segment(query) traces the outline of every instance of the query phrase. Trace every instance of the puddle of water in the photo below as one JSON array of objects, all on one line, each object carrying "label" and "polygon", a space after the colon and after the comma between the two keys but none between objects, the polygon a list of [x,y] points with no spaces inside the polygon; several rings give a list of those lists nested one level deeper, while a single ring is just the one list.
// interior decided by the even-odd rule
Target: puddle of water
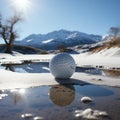
[{"label": "puddle of water", "polygon": [[[101,120],[119,120],[120,118],[120,99],[119,101],[120,91],[119,93],[120,88],[106,87],[106,86],[86,85],[82,86],[78,85],[55,85],[53,86],[36,87],[34,88],[22,89],[5,91],[1,91],[0,94],[4,94],[7,96],[2,97],[0,101],[0,108],[1,106],[0,113],[0,119],[5,120],[21,120],[26,119],[21,117],[21,115],[26,114],[32,115],[31,119],[28,117],[29,120],[32,120],[34,117],[39,116],[43,118],[45,119],[43,120],[77,120],[77,119],[74,115],[74,111],[77,110],[83,110],[89,108],[97,110],[105,111],[109,114],[109,118],[105,118]],[[88,96],[92,98],[93,102],[88,104],[85,104],[81,102],[81,98],[85,96]]]},{"label": "puddle of water", "polygon": [[102,96],[109,96],[115,94],[110,90],[100,86],[90,85],[85,85],[84,87],[76,86],[76,91],[81,94],[85,96],[99,97]]},{"label": "puddle of water", "polygon": [[0,67],[2,69],[4,69],[17,72],[24,73],[48,73],[49,71],[49,63],[29,63],[31,64],[27,64],[15,65],[5,65]]},{"label": "puddle of water", "polygon": [[[28,64],[16,65],[12,65],[0,66],[0,69],[4,69],[12,71],[14,71],[22,73],[48,73],[50,72],[49,67],[49,63],[45,62],[43,63],[32,63]],[[112,77],[120,77],[120,71],[118,70],[106,70],[95,68],[90,68],[76,67],[76,71],[74,72],[82,72],[95,75],[102,75]]]},{"label": "puddle of water", "polygon": [[[109,118],[104,118],[101,120],[120,120],[120,88],[109,87],[105,86],[90,85],[84,84],[83,86],[77,85],[59,85],[49,86],[30,88],[24,90],[24,89],[4,91],[0,90],[0,119],[5,120],[20,120],[27,119],[31,120],[35,117],[41,117],[45,119],[43,120],[77,120],[77,119],[74,115],[74,111],[77,110],[84,110],[88,108],[107,112],[109,116]],[[0,69],[4,69],[23,73],[44,73],[49,72],[49,64],[47,63],[36,63],[32,64],[14,65],[0,66]],[[120,76],[119,71],[116,72],[107,70],[107,71],[99,69],[91,68],[83,68],[77,67],[75,72],[83,72],[91,74],[100,75],[106,75],[114,77],[119,77]],[[93,100],[94,101],[88,104],[85,104],[81,102],[81,98],[85,96],[92,97]],[[24,116],[24,117],[21,117],[21,115]]]},{"label": "puddle of water", "polygon": [[102,75],[112,77],[120,77],[120,70],[109,70],[101,69],[93,68],[89,68],[77,67],[76,70],[76,72],[82,72],[95,75]]}]

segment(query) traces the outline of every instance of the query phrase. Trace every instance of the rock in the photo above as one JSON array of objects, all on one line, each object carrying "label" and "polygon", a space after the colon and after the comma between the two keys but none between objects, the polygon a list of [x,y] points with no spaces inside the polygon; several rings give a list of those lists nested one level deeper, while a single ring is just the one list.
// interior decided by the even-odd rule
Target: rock
[{"label": "rock", "polygon": [[81,102],[85,103],[86,104],[87,104],[93,101],[90,97],[85,97],[87,96],[81,98]]},{"label": "rock", "polygon": [[103,119],[101,118],[107,117],[108,117],[108,116],[107,112],[103,111],[95,110],[93,110],[90,108],[83,110],[76,110],[75,113],[75,117],[82,119],[82,118],[89,119],[90,119],[94,120],[92,119],[97,120],[100,118]]},{"label": "rock", "polygon": [[33,120],[43,120],[44,118],[39,116],[37,116],[33,118],[35,119]]},{"label": "rock", "polygon": [[101,111],[100,113],[99,111],[99,116],[102,117],[108,117],[108,113],[103,111]]},{"label": "rock", "polygon": [[102,81],[103,80],[99,78],[98,81]]},{"label": "rock", "polygon": [[93,114],[93,110],[91,108],[87,108],[89,109],[86,109],[82,112],[84,116],[85,115],[92,115]]},{"label": "rock", "polygon": [[97,117],[93,115],[94,111],[90,108],[86,109],[82,111],[81,111],[75,115],[75,117],[89,119],[93,119],[97,120]]},{"label": "rock", "polygon": [[27,114],[22,114],[21,117],[24,118],[32,118],[34,116],[30,113],[25,113]]}]

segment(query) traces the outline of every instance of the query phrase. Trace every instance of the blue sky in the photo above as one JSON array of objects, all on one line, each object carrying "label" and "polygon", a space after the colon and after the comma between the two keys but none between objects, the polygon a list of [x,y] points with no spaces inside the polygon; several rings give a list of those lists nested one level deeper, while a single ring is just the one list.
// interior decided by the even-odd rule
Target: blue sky
[{"label": "blue sky", "polygon": [[[120,8],[120,0],[29,0],[31,3],[22,14],[23,14],[24,20],[18,27],[20,32],[20,39],[21,39],[33,33],[38,34],[45,34],[52,31],[56,30],[63,29],[74,31],[79,30],[77,31],[84,32],[90,34],[96,34],[103,35],[107,33],[108,33],[110,27],[115,26],[119,26],[120,28],[120,12],[119,14]],[[10,0],[0,0],[0,12],[6,17],[11,16],[14,12],[14,10],[12,6],[12,1]]]}]

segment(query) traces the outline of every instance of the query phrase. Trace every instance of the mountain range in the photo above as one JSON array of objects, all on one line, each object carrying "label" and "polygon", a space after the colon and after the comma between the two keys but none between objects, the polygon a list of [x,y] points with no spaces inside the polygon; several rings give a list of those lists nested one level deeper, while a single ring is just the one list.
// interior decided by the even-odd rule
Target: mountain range
[{"label": "mountain range", "polygon": [[88,34],[77,31],[60,30],[56,31],[55,31],[45,34],[32,34],[23,39],[24,40],[16,41],[15,44],[17,44],[22,45],[36,47],[34,48],[39,48],[45,50],[54,50],[58,48],[58,46],[63,45],[67,47],[72,47],[77,45],[81,45],[90,44],[96,43],[102,40],[102,36],[98,35]]}]

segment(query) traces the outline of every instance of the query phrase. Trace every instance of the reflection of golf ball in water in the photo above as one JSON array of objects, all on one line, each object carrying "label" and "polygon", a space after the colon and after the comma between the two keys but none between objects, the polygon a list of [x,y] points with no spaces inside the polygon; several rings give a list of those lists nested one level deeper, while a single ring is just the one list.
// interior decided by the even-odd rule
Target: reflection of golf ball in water
[{"label": "reflection of golf ball in water", "polygon": [[70,78],[75,71],[76,66],[75,63],[74,59],[69,54],[65,53],[62,53],[58,54],[52,58],[49,65],[50,69],[50,71],[53,75],[55,78],[65,79]]},{"label": "reflection of golf ball in water", "polygon": [[50,93],[49,93],[51,101],[55,104],[62,107],[62,106],[66,106],[70,104],[71,104],[75,97],[75,89],[73,85],[55,85],[50,88]]}]

